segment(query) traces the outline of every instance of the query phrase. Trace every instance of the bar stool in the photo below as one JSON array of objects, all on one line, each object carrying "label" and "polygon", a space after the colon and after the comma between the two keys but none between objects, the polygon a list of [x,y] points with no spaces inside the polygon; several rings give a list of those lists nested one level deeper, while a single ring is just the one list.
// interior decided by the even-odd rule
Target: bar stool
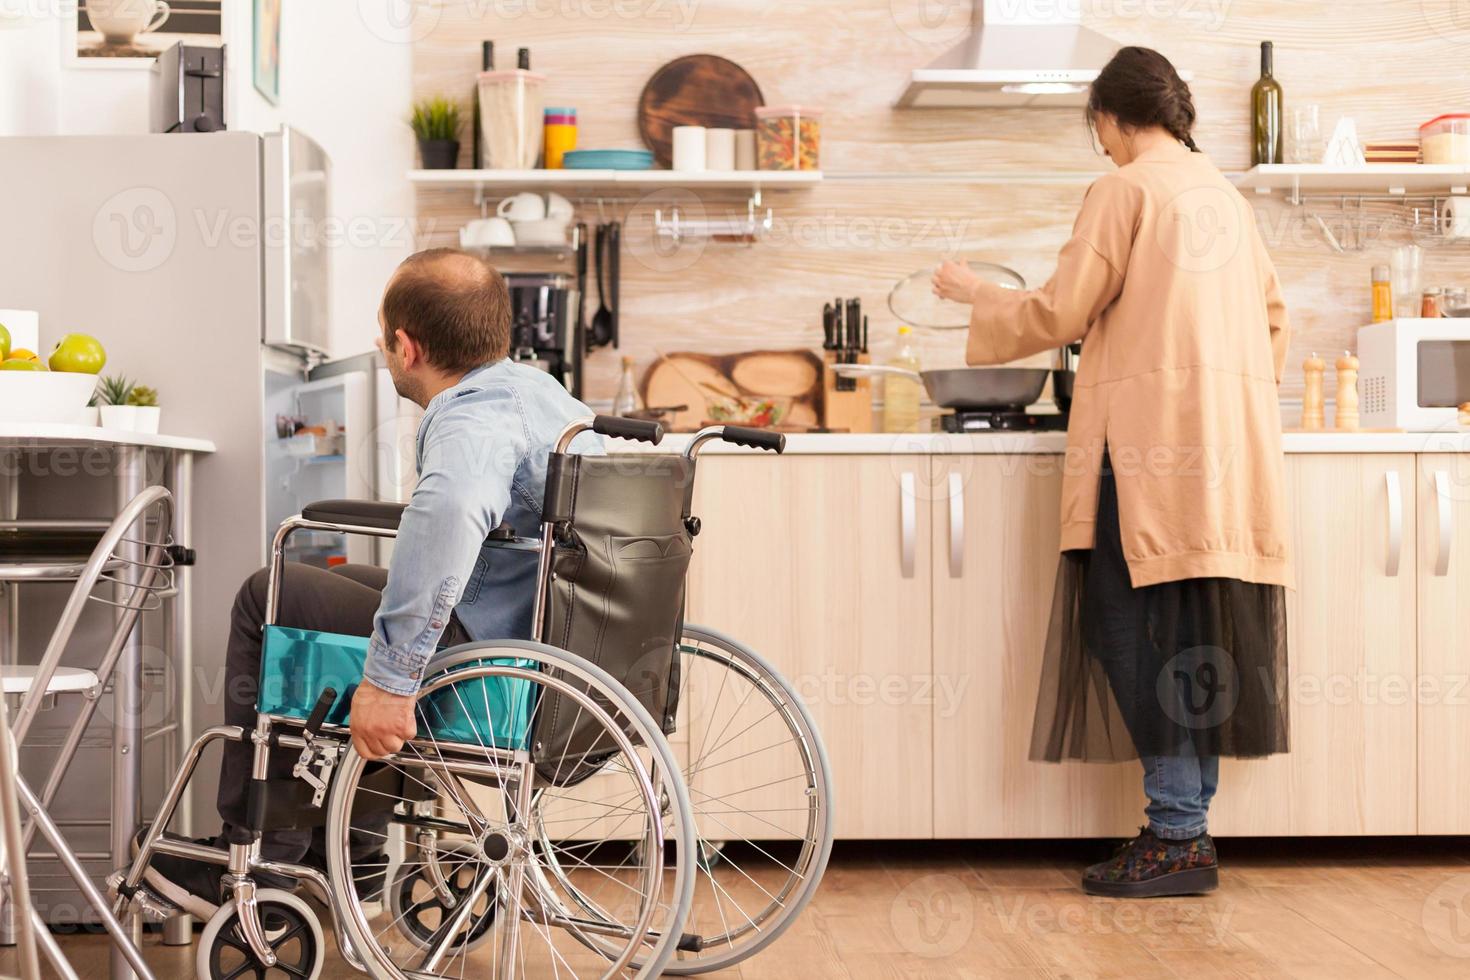
[{"label": "bar stool", "polygon": [[[22,876],[25,857],[36,834],[41,833],[133,968],[143,977],[151,976],[135,944],[137,929],[123,926],[47,811],[61,785],[141,613],[156,609],[173,591],[173,548],[170,538],[172,497],[163,487],[150,487],[136,496],[100,534],[90,555],[84,559],[60,554],[25,554],[18,560],[0,564],[0,576],[11,582],[75,582],[38,664],[0,664],[0,690],[8,697],[19,697],[20,705],[0,744],[0,753],[21,746],[43,706],[61,696],[79,696],[82,704],[62,739],[59,753],[39,794],[33,792],[9,755],[0,766],[0,776],[8,777],[0,793],[17,798],[25,825],[18,835],[7,824],[5,837],[11,840],[9,869],[0,869],[0,885],[17,899],[29,889]],[[60,664],[84,610],[93,601],[116,608],[113,632],[94,668]],[[40,920],[32,902],[26,901],[25,914],[16,917],[16,937],[30,943],[36,938],[62,976],[74,976]],[[43,528],[18,528],[13,521],[5,530],[30,531],[43,552],[47,544]],[[16,869],[17,836],[20,870]],[[141,727],[141,717],[131,721]]]}]

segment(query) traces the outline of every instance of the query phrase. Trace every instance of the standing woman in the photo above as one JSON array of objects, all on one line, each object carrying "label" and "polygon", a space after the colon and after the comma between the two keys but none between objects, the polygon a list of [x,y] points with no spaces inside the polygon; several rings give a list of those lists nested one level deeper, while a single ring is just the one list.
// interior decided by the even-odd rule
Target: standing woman
[{"label": "standing woman", "polygon": [[1217,857],[1206,823],[1222,756],[1257,757],[1287,751],[1285,588],[1293,586],[1284,498],[1279,395],[1289,328],[1277,278],[1247,203],[1192,142],[1195,111],[1188,87],[1163,55],[1129,46],[1117,54],[1092,85],[1086,118],[1117,170],[1092,183],[1052,279],[1038,290],[1019,292],[979,281],[963,266],[947,262],[935,277],[936,293],[973,306],[966,358],[971,365],[999,364],[1081,340],[1083,344],[1071,409],[1062,504],[1061,562],[1034,725],[1031,758],[1044,761],[1141,759],[1148,824],[1110,860],[1086,869],[1082,887],[1091,894],[1140,897],[1200,893],[1217,887]]}]

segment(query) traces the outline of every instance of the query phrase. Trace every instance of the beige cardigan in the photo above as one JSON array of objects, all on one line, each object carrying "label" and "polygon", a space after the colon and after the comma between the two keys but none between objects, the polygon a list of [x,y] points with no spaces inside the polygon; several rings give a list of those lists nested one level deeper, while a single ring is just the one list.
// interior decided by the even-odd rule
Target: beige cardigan
[{"label": "beige cardigan", "polygon": [[1134,587],[1190,578],[1219,577],[1291,587],[1278,388],[1287,350],[1288,320],[1274,269],[1257,230],[1252,209],[1205,156],[1173,144],[1153,149],[1091,186],[1052,279],[1040,289],[1020,292],[982,283],[976,291],[966,358],[971,365],[1000,364],[1082,339],[1083,347],[1070,420],[1062,502],[1062,549],[1086,549],[1093,545],[1101,457],[1106,443],[1116,474],[1123,548]]}]

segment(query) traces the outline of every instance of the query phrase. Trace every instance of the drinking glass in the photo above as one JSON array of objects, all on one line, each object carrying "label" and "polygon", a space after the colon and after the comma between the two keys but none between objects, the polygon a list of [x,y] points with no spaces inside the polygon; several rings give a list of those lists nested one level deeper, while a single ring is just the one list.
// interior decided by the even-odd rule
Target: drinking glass
[{"label": "drinking glass", "polygon": [[1318,104],[1305,104],[1289,108],[1288,112],[1286,158],[1288,163],[1299,164],[1315,164],[1323,162],[1324,149],[1320,121],[1320,110]]},{"label": "drinking glass", "polygon": [[1394,248],[1390,257],[1391,276],[1393,287],[1394,315],[1410,317],[1418,316],[1421,298],[1422,250],[1418,245],[1405,245]]}]

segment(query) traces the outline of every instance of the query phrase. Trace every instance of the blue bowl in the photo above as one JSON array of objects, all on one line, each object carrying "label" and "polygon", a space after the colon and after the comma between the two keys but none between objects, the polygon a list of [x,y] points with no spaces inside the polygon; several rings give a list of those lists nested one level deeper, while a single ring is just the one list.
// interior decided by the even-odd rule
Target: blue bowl
[{"label": "blue bowl", "polygon": [[613,170],[627,170],[631,171],[652,169],[654,165],[654,155],[648,150],[580,150],[566,152],[562,162],[565,169],[582,170],[592,169]]}]

